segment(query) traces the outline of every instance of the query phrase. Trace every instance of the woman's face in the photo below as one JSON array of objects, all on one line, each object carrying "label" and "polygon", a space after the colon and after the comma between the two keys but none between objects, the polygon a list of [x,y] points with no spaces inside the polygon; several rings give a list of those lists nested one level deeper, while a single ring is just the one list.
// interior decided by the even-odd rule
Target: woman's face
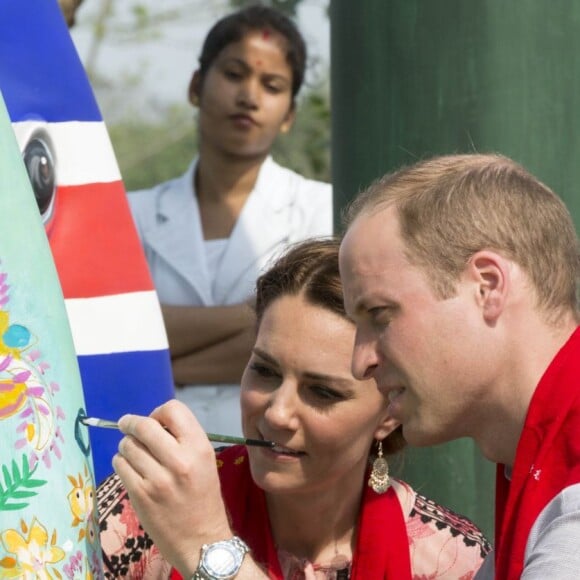
[{"label": "woman's face", "polygon": [[263,157],[268,155],[275,139],[280,132],[290,129],[294,117],[292,103],[292,70],[286,59],[286,41],[281,35],[268,31],[252,31],[245,35],[240,41],[227,45],[212,63],[203,80],[196,71],[190,87],[190,99],[199,105],[200,146],[204,152],[209,146],[234,157]]},{"label": "woman's face", "polygon": [[386,412],[387,402],[377,389],[374,380],[358,381],[352,376],[350,368],[356,328],[350,322],[329,310],[308,303],[300,296],[284,296],[274,301],[266,310],[260,324],[254,350],[242,378],[241,406],[244,433],[247,437],[271,440],[278,444],[272,450],[263,448],[248,448],[252,474],[258,486],[271,493],[302,493],[328,491],[334,485],[337,491],[354,486],[360,487],[373,438],[386,438],[398,425]]}]

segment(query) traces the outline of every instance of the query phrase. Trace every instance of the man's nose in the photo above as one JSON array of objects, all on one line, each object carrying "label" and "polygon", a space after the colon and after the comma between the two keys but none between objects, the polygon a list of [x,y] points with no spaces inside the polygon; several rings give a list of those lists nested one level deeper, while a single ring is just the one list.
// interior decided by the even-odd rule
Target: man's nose
[{"label": "man's nose", "polygon": [[377,354],[375,342],[357,330],[354,347],[351,367],[353,376],[359,380],[366,380],[374,377],[379,362]]}]

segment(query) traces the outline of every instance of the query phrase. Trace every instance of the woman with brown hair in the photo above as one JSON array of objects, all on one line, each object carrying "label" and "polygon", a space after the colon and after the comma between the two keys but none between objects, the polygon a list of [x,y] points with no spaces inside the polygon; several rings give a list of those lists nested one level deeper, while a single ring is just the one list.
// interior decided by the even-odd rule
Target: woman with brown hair
[{"label": "woman with brown hair", "polygon": [[[406,482],[389,478],[386,458],[404,446],[398,423],[388,413],[389,402],[378,390],[373,380],[355,380],[350,369],[355,330],[344,311],[338,265],[338,241],[312,240],[292,247],[258,280],[256,298],[257,334],[251,358],[243,375],[241,401],[244,436],[274,442],[274,447],[234,446],[218,452],[216,470],[210,444],[202,443],[203,432],[184,406],[176,402],[167,403],[147,418],[126,415],[119,424],[126,435],[113,462],[144,525],[163,555],[188,578],[267,578],[292,579],[472,578],[490,547],[475,524],[416,493]],[[114,478],[98,491],[101,513],[101,538],[109,577],[123,577],[117,564],[125,562],[126,577],[167,578],[170,568],[137,523],[137,518],[121,484]],[[208,494],[207,503],[216,506],[209,521],[201,522],[190,499],[211,486],[208,477],[220,486],[225,509]],[[196,538],[201,535],[215,543],[196,549]]]}]

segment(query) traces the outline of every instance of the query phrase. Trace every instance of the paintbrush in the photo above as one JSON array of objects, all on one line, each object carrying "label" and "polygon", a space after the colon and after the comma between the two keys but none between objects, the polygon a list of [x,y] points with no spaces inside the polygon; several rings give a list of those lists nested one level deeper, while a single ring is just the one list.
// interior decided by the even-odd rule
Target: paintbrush
[{"label": "paintbrush", "polygon": [[[206,433],[209,440],[213,442],[217,442],[229,444],[237,444],[251,446],[274,447],[275,443],[271,441],[251,439],[247,438],[210,433]],[[120,429],[117,422],[105,419],[90,417],[81,417],[80,420],[85,426],[113,429]]]}]

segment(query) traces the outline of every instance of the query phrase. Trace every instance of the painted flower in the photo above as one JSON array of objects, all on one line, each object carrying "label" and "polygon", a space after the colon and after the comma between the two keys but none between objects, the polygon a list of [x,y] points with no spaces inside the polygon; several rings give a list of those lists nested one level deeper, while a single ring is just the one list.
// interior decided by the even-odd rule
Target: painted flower
[{"label": "painted flower", "polygon": [[54,531],[50,542],[47,530],[34,518],[29,529],[23,521],[21,521],[22,534],[12,528],[4,531],[0,534],[0,538],[5,550],[14,557],[7,557],[0,561],[0,578],[5,578],[29,580],[51,580],[55,577],[51,573],[50,566],[64,559],[65,555],[64,550],[56,545],[56,535]]},{"label": "painted flower", "polygon": [[67,578],[71,580],[74,580],[75,576],[82,574],[83,566],[83,556],[80,550],[70,556],[68,564],[64,564],[63,570]]},{"label": "painted flower", "polygon": [[[87,557],[83,555],[79,549],[75,554],[71,555],[67,564],[64,565],[63,570],[67,579],[72,580],[92,580],[96,577],[89,565]],[[102,575],[99,575],[100,565],[95,553],[93,553],[93,567],[96,572],[97,570],[97,577],[101,579]]]},{"label": "painted flower", "polygon": [[30,469],[33,469],[38,461],[42,460],[46,467],[51,469],[52,455],[61,461],[62,453],[60,444],[64,439],[58,421],[64,419],[64,413],[54,399],[54,395],[60,389],[56,381],[51,381],[47,375],[50,365],[47,361],[41,360],[41,351],[34,346],[38,341],[30,329],[21,324],[10,322],[10,313],[8,309],[9,298],[6,272],[0,272],[0,421],[18,416],[16,428],[18,438],[13,442],[16,450],[28,449]]}]

